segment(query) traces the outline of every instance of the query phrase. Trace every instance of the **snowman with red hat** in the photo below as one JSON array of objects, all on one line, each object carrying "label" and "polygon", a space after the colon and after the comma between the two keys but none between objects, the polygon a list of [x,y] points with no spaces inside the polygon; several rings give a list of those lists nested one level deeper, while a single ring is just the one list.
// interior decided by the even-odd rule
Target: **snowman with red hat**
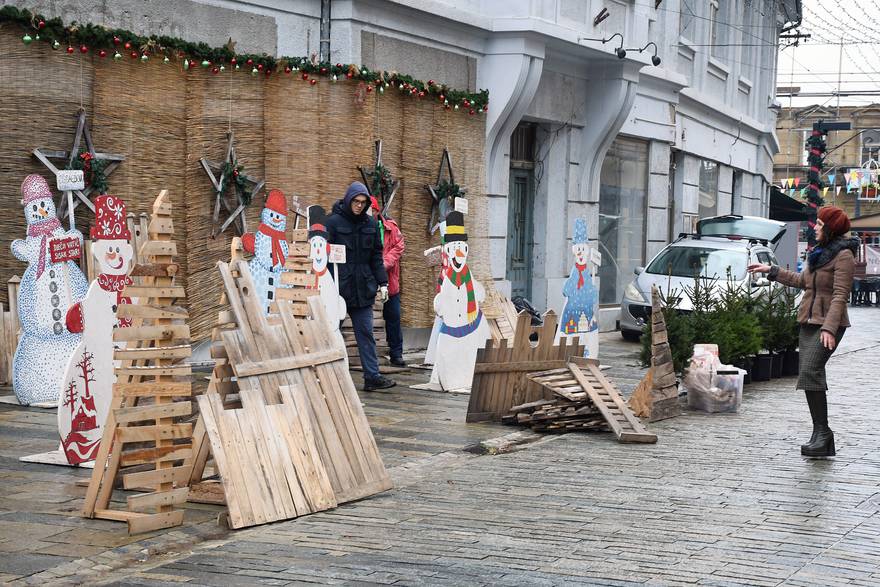
[{"label": "snowman with red hat", "polygon": [[281,286],[281,276],[285,271],[285,264],[289,249],[285,234],[287,214],[287,203],[284,194],[279,190],[271,190],[261,214],[261,222],[256,233],[245,233],[241,239],[244,250],[254,255],[248,264],[257,293],[268,315],[271,305],[275,300],[275,292],[277,287]]},{"label": "snowman with red hat", "polygon": [[[314,276],[314,283],[310,287],[318,290],[332,332],[342,350],[346,351],[345,342],[340,329],[340,325],[347,315],[347,308],[345,300],[339,294],[337,283],[329,268],[330,245],[327,241],[329,237],[325,223],[326,215],[324,208],[318,205],[308,206],[308,239],[310,247],[309,255],[312,263],[311,269]],[[347,367],[348,356],[346,352],[345,359]]]},{"label": "snowman with red hat", "polygon": [[114,358],[113,328],[130,326],[130,319],[117,319],[116,313],[120,305],[130,304],[131,300],[123,295],[123,290],[133,282],[127,275],[133,255],[133,248],[130,243],[131,236],[126,224],[126,205],[119,197],[102,194],[95,199],[95,223],[91,230],[92,250],[100,272],[82,301],[70,307],[66,316],[67,329],[71,332],[82,333],[82,337],[65,370],[58,410],[58,423],[62,449],[69,463],[74,465],[95,459],[112,399],[112,387],[116,380]]}]

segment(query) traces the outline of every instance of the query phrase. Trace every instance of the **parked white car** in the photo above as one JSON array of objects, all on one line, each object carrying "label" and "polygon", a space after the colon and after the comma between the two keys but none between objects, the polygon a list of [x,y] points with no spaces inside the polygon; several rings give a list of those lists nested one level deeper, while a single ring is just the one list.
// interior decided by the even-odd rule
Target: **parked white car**
[{"label": "parked white car", "polygon": [[734,215],[727,215],[702,219],[698,223],[696,234],[683,234],[663,249],[644,267],[636,267],[636,277],[625,289],[621,303],[620,326],[622,336],[628,340],[638,340],[651,311],[651,293],[653,285],[657,285],[664,295],[674,291],[681,297],[677,308],[686,311],[693,307],[686,293],[688,288],[693,287],[695,276],[717,279],[719,283],[728,282],[732,285],[752,287],[760,295],[760,288],[780,286],[764,278],[748,274],[747,267],[753,263],[778,264],[772,248],[785,233],[785,223],[758,217]]}]

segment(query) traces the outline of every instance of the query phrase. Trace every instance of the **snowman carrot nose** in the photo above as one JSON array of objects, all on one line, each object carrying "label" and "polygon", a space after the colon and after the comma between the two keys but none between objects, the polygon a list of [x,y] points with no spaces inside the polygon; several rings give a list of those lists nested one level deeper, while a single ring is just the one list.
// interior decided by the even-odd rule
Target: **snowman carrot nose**
[{"label": "snowman carrot nose", "polygon": [[465,255],[463,251],[461,250],[457,250],[455,254],[457,258],[458,257],[465,257]]},{"label": "snowman carrot nose", "polygon": [[109,260],[115,259],[116,255],[116,253],[111,251],[107,253],[106,256]]},{"label": "snowman carrot nose", "polygon": [[40,208],[39,207],[38,212],[41,216],[46,217],[48,214],[48,212],[42,208]]}]

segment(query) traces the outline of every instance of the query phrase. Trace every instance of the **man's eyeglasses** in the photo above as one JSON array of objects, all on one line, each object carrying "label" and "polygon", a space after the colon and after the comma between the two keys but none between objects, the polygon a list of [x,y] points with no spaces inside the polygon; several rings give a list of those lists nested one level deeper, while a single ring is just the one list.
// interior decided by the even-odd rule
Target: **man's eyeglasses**
[{"label": "man's eyeglasses", "polygon": [[357,199],[356,199],[352,201],[352,204],[358,206],[366,206],[368,202],[367,200]]}]

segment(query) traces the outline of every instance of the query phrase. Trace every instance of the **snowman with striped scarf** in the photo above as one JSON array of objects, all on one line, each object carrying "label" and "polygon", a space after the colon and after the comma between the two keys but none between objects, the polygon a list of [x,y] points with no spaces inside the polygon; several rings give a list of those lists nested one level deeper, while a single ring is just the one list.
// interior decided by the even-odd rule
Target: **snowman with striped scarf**
[{"label": "snowman with striped scarf", "polygon": [[472,275],[467,264],[468,246],[463,213],[454,210],[447,215],[443,249],[447,262],[439,292],[434,299],[434,311],[442,321],[437,340],[436,359],[431,379],[439,382],[444,391],[469,389],[472,382],[477,350],[483,347],[490,334],[488,324],[480,309],[480,305],[485,299],[485,289]]},{"label": "snowman with striped scarf", "polygon": [[256,233],[245,233],[241,239],[244,250],[254,255],[248,264],[257,294],[267,316],[275,299],[276,288],[281,287],[281,276],[285,271],[285,264],[289,249],[285,234],[287,214],[287,202],[281,190],[271,190],[261,214],[261,222]]}]

